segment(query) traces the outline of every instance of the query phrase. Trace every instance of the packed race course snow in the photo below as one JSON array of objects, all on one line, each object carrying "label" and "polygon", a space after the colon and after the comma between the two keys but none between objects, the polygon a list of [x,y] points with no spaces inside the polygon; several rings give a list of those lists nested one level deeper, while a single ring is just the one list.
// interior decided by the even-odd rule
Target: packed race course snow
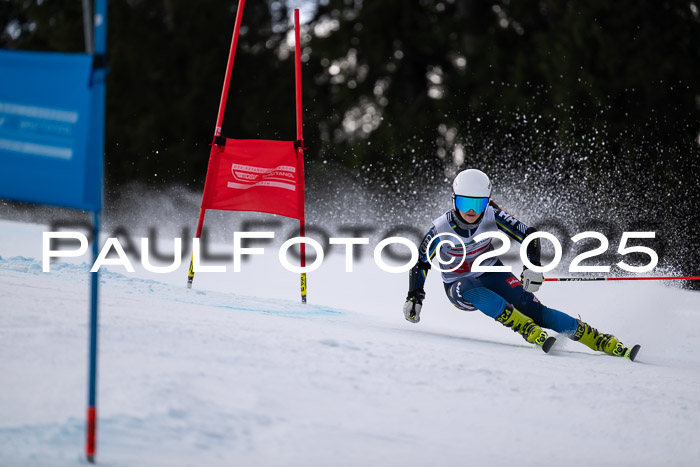
[{"label": "packed race course snow", "polygon": [[[652,282],[546,283],[537,295],[547,305],[582,318],[603,332],[615,333],[626,345],[642,344],[637,363],[596,353],[563,337],[549,356],[481,313],[459,311],[446,300],[439,275],[431,272],[420,324],[405,322],[401,310],[407,288],[407,275],[382,272],[367,254],[351,274],[344,272],[344,255],[329,255],[320,270],[309,274],[309,304],[298,303],[299,276],[281,269],[273,247],[267,254],[244,263],[242,273],[197,274],[192,290],[185,289],[187,263],[175,273],[160,275],[110,266],[101,272],[98,392],[98,464],[113,466],[205,465],[286,466],[556,465],[577,466],[700,466],[700,293],[670,288]],[[89,299],[89,256],[52,263],[50,273],[41,272],[41,233],[47,226],[0,221],[0,466],[84,464]]]}]

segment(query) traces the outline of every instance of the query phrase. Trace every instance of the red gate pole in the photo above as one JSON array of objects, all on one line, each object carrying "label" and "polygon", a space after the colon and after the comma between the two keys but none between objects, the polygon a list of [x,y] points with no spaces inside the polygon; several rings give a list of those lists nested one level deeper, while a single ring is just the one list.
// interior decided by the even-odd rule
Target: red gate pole
[{"label": "red gate pole", "polygon": [[246,0],[239,0],[233,36],[229,54],[225,78],[221,97],[214,137],[221,136],[221,129],[223,122],[231,75],[234,62],[237,45],[245,1]]},{"label": "red gate pole", "polygon": [[[303,151],[303,133],[302,110],[301,77],[300,40],[299,10],[295,8],[294,13],[295,35],[295,79],[296,101],[296,119],[297,159],[299,207],[299,228],[301,237],[305,237],[305,185]],[[307,287],[306,272],[301,272],[301,299],[302,303],[306,303],[307,295]],[[303,269],[306,265],[306,254],[305,243],[300,243],[300,264]]]},{"label": "red gate pole", "polygon": [[658,276],[656,277],[595,277],[563,278],[545,278],[544,281],[555,281],[559,282],[568,281],[616,281],[639,280],[700,280],[700,276],[687,276],[683,277],[677,276]]},{"label": "red gate pole", "polygon": [[[216,152],[216,142],[221,133],[232,71],[236,52],[243,12],[245,4],[245,0],[239,0],[234,29],[227,65],[220,103],[210,155],[207,172],[198,221],[195,238],[200,238],[206,211],[205,205],[209,198],[210,186],[209,180],[216,177],[214,173],[212,177],[208,176],[218,168],[218,153]],[[193,253],[191,260],[188,276],[187,288],[191,288],[194,276],[193,262],[194,256]]]}]

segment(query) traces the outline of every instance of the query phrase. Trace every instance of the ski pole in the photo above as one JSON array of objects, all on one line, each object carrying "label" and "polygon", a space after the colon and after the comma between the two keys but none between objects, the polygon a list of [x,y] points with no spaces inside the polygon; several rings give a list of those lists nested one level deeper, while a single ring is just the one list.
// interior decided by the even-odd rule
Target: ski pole
[{"label": "ski pole", "polygon": [[544,281],[611,281],[634,280],[700,280],[700,276],[687,276],[683,277],[669,276],[660,276],[656,277],[591,277],[569,278],[545,278]]}]

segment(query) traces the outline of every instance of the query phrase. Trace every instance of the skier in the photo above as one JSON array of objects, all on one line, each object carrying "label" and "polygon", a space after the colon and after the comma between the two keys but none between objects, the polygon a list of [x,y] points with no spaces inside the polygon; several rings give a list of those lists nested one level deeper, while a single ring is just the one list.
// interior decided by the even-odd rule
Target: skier
[{"label": "skier", "polygon": [[[424,286],[431,265],[429,261],[438,253],[443,261],[455,260],[457,262],[440,267],[446,293],[452,304],[459,309],[470,311],[477,309],[523,336],[526,341],[541,346],[547,353],[556,339],[550,338],[542,328],[547,328],[566,335],[572,340],[581,342],[593,350],[634,360],[640,347],[627,348],[613,335],[599,333],[595,328],[560,311],[544,306],[533,293],[537,291],[544,280],[543,274],[524,267],[520,281],[510,272],[473,272],[470,266],[479,255],[494,249],[490,237],[474,243],[473,238],[482,233],[500,230],[520,243],[537,229],[527,226],[502,210],[491,199],[491,182],[486,174],[477,169],[468,169],[458,174],[453,183],[453,208],[435,220],[431,228],[424,238],[419,249],[419,260],[409,273],[409,291],[403,310],[406,320],[415,323],[419,323],[422,302],[425,297]],[[536,239],[529,243],[526,252],[529,262],[540,267],[540,241]],[[494,257],[482,261],[481,266],[503,266],[498,258]],[[451,273],[446,270],[454,267],[464,256],[465,262]],[[454,247],[444,242],[437,252],[437,246],[444,240],[452,240]],[[464,245],[455,240],[454,235],[458,236]]]}]

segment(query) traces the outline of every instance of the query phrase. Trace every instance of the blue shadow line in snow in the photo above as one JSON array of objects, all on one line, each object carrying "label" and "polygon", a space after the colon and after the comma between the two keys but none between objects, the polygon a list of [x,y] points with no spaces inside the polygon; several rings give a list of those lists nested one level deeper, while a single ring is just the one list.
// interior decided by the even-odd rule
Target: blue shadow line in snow
[{"label": "blue shadow line in snow", "polygon": [[298,311],[276,310],[257,309],[238,307],[227,305],[212,305],[218,308],[222,308],[235,310],[255,312],[283,316],[315,316],[338,315],[342,315],[342,312],[330,309],[318,309],[311,311]]},{"label": "blue shadow line in snow", "polygon": [[344,312],[328,308],[315,308],[312,310],[272,310],[239,306],[215,304],[200,303],[176,298],[173,300],[181,303],[227,309],[231,310],[251,312],[268,314],[280,316],[288,316],[292,317],[305,316],[335,316],[342,315]]}]

